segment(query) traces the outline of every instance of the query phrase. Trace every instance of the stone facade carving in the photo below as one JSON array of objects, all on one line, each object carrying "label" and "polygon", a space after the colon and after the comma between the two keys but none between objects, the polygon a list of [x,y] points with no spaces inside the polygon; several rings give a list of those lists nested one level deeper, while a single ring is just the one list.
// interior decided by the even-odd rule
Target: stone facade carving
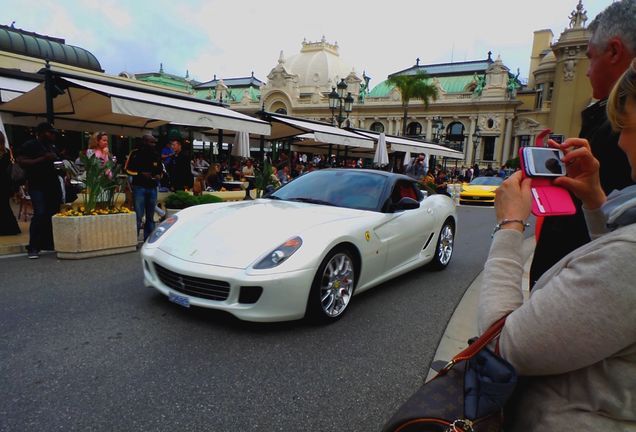
[{"label": "stone facade carving", "polygon": [[541,124],[533,119],[527,117],[523,117],[517,119],[513,124],[515,130],[517,135],[532,135],[536,129],[541,128]]},{"label": "stone facade carving", "polygon": [[575,77],[575,71],[577,62],[576,60],[571,58],[571,59],[566,60],[563,65],[563,79],[566,81],[570,81],[574,79]]}]

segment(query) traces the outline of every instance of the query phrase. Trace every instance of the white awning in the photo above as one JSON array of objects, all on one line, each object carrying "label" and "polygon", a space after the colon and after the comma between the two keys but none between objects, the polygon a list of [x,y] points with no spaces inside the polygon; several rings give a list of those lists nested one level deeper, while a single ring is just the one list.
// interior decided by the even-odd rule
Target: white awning
[{"label": "white awning", "polygon": [[[129,127],[141,130],[151,129],[164,124],[172,123],[208,129],[220,129],[246,132],[259,135],[268,135],[271,129],[269,123],[203,100],[154,89],[145,88],[140,85],[126,85],[115,79],[106,78],[99,80],[93,77],[89,80],[65,76],[57,76],[56,85],[64,93],[54,98],[54,110],[57,127],[62,127],[60,120],[67,120],[81,124],[85,122],[107,126]],[[0,111],[20,114],[43,115],[46,110],[44,83],[40,83],[29,91],[0,106]]]},{"label": "white awning", "polygon": [[[311,145],[326,148],[330,145],[341,146],[345,147],[374,148],[374,144],[372,140],[368,138],[344,129],[341,129],[325,123],[303,120],[275,114],[267,114],[272,125],[272,132],[266,139],[273,140],[277,140],[296,137],[303,135],[306,139],[305,143],[311,140]],[[303,145],[303,140],[295,143],[297,145]],[[311,134],[311,136],[304,135]]]},{"label": "white awning", "polygon": [[7,102],[31,90],[36,87],[40,83],[33,81],[16,78],[0,76],[0,102]]},{"label": "white awning", "polygon": [[[394,136],[386,135],[386,141],[390,146],[390,151],[395,151],[417,153],[423,153],[443,157],[457,159],[464,159],[464,154],[463,153],[440,145],[417,140]],[[367,137],[372,138],[376,143],[379,138],[379,133],[363,130],[356,129],[355,132]]]}]

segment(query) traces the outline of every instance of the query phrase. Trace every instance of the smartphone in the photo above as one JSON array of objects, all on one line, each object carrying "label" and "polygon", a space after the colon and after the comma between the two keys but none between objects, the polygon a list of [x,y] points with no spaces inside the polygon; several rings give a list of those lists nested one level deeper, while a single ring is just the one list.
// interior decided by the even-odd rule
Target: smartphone
[{"label": "smartphone", "polygon": [[541,147],[523,147],[523,153],[524,169],[527,175],[531,177],[557,177],[566,175],[566,170],[565,166],[561,160],[564,156],[562,151],[557,149]]}]

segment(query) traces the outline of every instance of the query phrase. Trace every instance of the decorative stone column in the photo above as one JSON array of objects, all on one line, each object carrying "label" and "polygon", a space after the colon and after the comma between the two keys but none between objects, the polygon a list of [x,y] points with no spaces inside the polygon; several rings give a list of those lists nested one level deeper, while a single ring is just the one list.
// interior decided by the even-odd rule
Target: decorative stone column
[{"label": "decorative stone column", "polygon": [[476,127],[476,123],[477,117],[475,116],[470,116],[470,123],[469,130],[468,145],[466,145],[465,154],[465,160],[468,165],[472,162],[473,150],[473,136],[475,132]]},{"label": "decorative stone column", "polygon": [[520,139],[519,136],[515,136],[514,139],[513,144],[514,142],[513,150],[513,154],[510,156],[516,157],[518,156],[519,146]]},{"label": "decorative stone column", "polygon": [[512,132],[513,116],[505,116],[506,123],[505,130],[505,134],[503,146],[503,151],[501,159],[501,165],[505,164],[510,157],[510,149]]},{"label": "decorative stone column", "polygon": [[428,117],[425,117],[426,122],[425,129],[425,137],[428,141],[432,140],[432,117],[430,116],[426,116]]}]

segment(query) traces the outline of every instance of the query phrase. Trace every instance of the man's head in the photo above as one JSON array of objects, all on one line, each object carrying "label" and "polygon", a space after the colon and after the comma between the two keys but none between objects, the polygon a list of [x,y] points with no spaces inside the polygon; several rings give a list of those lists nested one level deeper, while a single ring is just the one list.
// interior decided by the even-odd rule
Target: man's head
[{"label": "man's head", "polygon": [[592,34],[588,47],[587,54],[590,63],[587,74],[593,89],[593,97],[597,99],[607,98],[613,86],[629,65],[631,61],[636,55],[636,0],[623,0],[613,3],[600,13],[589,25],[588,29]]},{"label": "man's head", "polygon": [[157,141],[157,139],[151,134],[146,134],[142,137],[142,141],[145,146],[154,147]]},{"label": "man's head", "polygon": [[41,122],[43,123],[38,124],[36,128],[36,133],[38,138],[47,140],[48,141],[55,141],[57,131],[50,123],[46,122]]},{"label": "man's head", "polygon": [[177,154],[179,154],[180,153],[182,149],[182,145],[180,141],[176,139],[173,139],[170,144],[173,151]]}]

